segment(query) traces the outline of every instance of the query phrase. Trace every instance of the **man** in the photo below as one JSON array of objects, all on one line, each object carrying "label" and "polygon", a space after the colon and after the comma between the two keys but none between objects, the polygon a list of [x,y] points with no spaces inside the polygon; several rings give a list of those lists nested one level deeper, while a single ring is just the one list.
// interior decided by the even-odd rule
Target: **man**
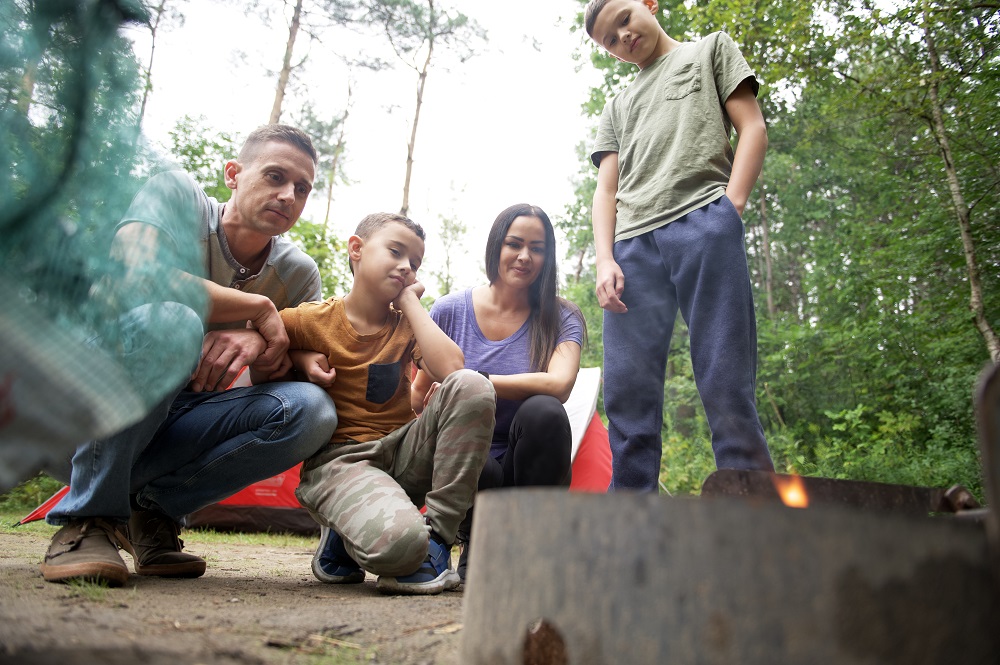
[{"label": "man", "polygon": [[[311,190],[318,157],[307,134],[285,125],[264,125],[250,134],[237,159],[226,162],[224,176],[233,196],[224,205],[205,195],[188,175],[172,171],[155,176],[140,190],[119,226],[112,252],[131,271],[140,269],[149,251],[167,251],[184,237],[182,220],[195,216],[201,228],[205,279],[180,271],[145,278],[200,280],[208,295],[210,331],[203,336],[201,358],[175,358],[196,368],[186,389],[177,389],[140,422],[105,440],[83,443],[73,457],[70,491],[46,519],[49,523],[64,526],[54,536],[40,571],[52,583],[86,578],[119,587],[130,575],[118,552],[119,545],[132,553],[137,574],[195,578],[205,573],[205,560],[182,550],[178,522],[181,517],[295,465],[327,442],[338,424],[333,403],[323,390],[307,382],[282,382],[225,390],[244,365],[266,375],[283,373],[288,367],[288,339],[277,310],[322,298],[317,265],[281,235],[297,222]],[[162,327],[140,317],[136,338],[163,336]],[[158,307],[189,312],[189,317],[175,316],[179,335],[189,328],[194,311],[172,302]]]}]

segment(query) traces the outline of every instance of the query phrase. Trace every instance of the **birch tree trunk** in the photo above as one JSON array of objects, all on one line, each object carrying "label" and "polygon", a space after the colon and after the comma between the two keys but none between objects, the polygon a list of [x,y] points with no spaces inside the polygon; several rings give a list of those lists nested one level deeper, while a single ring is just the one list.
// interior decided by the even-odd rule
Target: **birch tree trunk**
[{"label": "birch tree trunk", "polygon": [[[418,77],[415,111],[412,124],[411,133],[407,148],[406,169],[403,190],[403,197],[400,214],[406,216],[409,208],[409,194],[413,165],[414,150],[425,85],[434,47],[433,35],[428,43],[428,49],[426,57]],[[433,13],[433,2],[431,2],[431,10]]]},{"label": "birch tree trunk", "polygon": [[282,68],[280,72],[273,105],[270,116],[269,123],[273,124],[279,122],[281,114],[284,95],[292,67],[291,60],[297,33],[299,29],[303,0],[297,0],[294,10],[285,51]]},{"label": "birch tree trunk", "polygon": [[982,285],[973,236],[971,232],[970,211],[961,188],[950,142],[944,123],[944,116],[939,95],[938,75],[941,68],[926,3],[924,3],[924,28],[925,43],[931,66],[930,84],[928,92],[931,104],[933,132],[944,162],[947,180],[960,231],[970,288],[970,297],[969,306],[976,327],[983,338],[992,362],[996,363],[1000,362],[1000,342],[986,315],[983,300]]}]

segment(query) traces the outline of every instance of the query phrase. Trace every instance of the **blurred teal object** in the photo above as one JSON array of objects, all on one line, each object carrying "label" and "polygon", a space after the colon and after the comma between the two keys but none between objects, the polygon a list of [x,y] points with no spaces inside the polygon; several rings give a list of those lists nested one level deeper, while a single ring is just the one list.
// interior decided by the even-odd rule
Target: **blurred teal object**
[{"label": "blurred teal object", "polygon": [[186,379],[198,357],[208,298],[197,280],[176,279],[176,270],[198,273],[201,260],[195,219],[176,221],[191,236],[177,243],[153,242],[141,248],[141,260],[126,266],[108,255],[117,225],[135,192],[156,165],[153,156],[141,148],[137,101],[145,81],[128,40],[118,32],[124,23],[143,23],[147,18],[141,3],[121,0],[9,0],[0,4],[0,163],[4,164],[0,184],[0,493],[49,464],[65,464],[77,444],[121,430],[136,421]]}]

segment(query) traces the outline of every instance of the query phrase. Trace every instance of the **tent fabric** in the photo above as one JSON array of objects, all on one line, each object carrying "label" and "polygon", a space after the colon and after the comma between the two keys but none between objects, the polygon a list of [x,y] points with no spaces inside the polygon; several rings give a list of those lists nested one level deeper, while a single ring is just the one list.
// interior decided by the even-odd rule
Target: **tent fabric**
[{"label": "tent fabric", "polygon": [[[224,500],[201,509],[185,517],[184,526],[191,528],[203,527],[221,530],[267,532],[318,533],[319,527],[297,500],[294,493],[299,483],[300,464],[280,474],[253,484]],[[611,476],[611,455],[607,430],[596,411],[597,396],[600,388],[601,368],[581,368],[571,396],[565,404],[572,431],[572,478],[570,491],[603,493],[607,491]],[[43,518],[69,488],[63,489],[22,520],[20,524]],[[231,386],[250,385],[247,371],[238,376]]]},{"label": "tent fabric", "polygon": [[612,459],[607,429],[598,414],[594,413],[580,445],[572,465],[572,479],[569,491],[601,493],[606,493],[610,483],[612,470]]}]

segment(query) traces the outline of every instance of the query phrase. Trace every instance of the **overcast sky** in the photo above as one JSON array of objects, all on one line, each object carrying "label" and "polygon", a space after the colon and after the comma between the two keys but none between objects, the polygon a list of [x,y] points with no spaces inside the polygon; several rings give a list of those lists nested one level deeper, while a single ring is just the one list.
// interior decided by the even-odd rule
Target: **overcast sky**
[{"label": "overcast sky", "polygon": [[[572,179],[580,168],[574,149],[579,141],[588,142],[590,123],[579,110],[599,77],[587,61],[573,60],[582,38],[569,29],[580,6],[575,0],[455,0],[453,6],[477,21],[489,34],[476,56],[461,64],[447,51],[437,51],[427,82],[419,126],[410,196],[410,216],[428,229],[426,270],[436,269],[443,251],[433,240],[441,216],[455,216],[467,225],[468,264],[459,276],[458,287],[482,282],[480,269],[487,230],[498,213],[512,203],[526,202],[541,206],[552,217],[559,217],[572,200]],[[259,16],[244,16],[241,11],[195,1],[179,5],[187,19],[182,27],[170,26],[159,34],[153,71],[153,89],[143,126],[149,138],[167,145],[169,131],[183,115],[204,115],[209,126],[244,135],[269,118],[276,80],[287,37],[287,23],[276,15],[267,26]],[[415,100],[416,73],[396,60],[392,71],[355,72],[351,115],[347,127],[347,160],[343,167],[352,184],[336,189],[331,217],[336,233],[346,238],[363,215],[379,210],[398,211],[402,198],[406,151]],[[383,40],[363,40],[341,31],[322,44],[310,44],[300,32],[293,62],[307,56],[306,68],[295,89],[286,95],[282,121],[291,122],[294,112],[307,98],[334,116],[343,111],[349,73],[338,56],[377,53],[392,58]],[[325,209],[325,192],[315,192],[304,217],[321,222]],[[144,59],[148,51],[148,37],[136,32],[136,52]],[[430,292],[437,284],[421,271]]]}]

